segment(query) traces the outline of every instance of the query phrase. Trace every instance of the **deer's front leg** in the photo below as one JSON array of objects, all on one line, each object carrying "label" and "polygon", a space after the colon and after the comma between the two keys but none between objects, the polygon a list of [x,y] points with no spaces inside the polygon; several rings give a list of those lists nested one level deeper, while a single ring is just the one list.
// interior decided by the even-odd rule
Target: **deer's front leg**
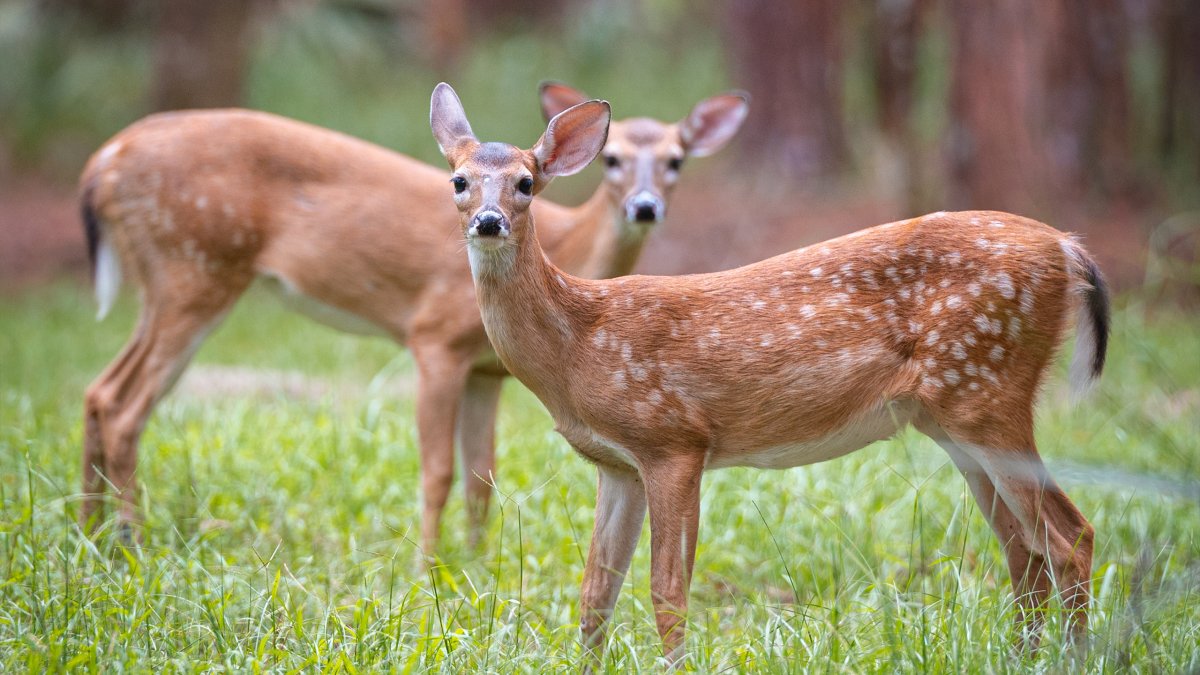
[{"label": "deer's front leg", "polygon": [[597,501],[594,527],[581,589],[581,629],[585,655],[585,669],[597,666],[603,651],[606,623],[612,612],[642,530],[646,509],[645,490],[641,479],[635,470],[599,466],[598,471]]},{"label": "deer's front leg", "polygon": [[644,468],[643,473],[650,517],[652,569],[651,587],[658,631],[663,641],[665,655],[670,663],[677,666],[683,658],[688,593],[695,556],[699,516],[700,483],[703,470],[703,454],[685,454],[662,459],[657,465]]}]

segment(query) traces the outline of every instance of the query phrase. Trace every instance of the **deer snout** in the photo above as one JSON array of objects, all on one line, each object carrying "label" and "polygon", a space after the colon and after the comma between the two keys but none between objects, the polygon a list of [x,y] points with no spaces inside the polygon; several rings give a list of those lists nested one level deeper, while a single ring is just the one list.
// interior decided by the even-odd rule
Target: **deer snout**
[{"label": "deer snout", "polygon": [[648,191],[643,190],[632,197],[626,203],[626,216],[629,221],[641,223],[654,223],[662,220],[665,214],[665,205],[661,198]]},{"label": "deer snout", "polygon": [[468,232],[470,236],[491,237],[507,237],[510,232],[509,223],[502,213],[491,210],[479,212],[473,219]]}]

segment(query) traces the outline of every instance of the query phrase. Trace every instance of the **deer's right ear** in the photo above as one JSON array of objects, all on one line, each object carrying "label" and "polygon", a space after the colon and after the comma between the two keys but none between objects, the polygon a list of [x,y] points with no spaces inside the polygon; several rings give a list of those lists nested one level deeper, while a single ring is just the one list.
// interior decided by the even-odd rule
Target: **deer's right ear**
[{"label": "deer's right ear", "polygon": [[563,83],[551,81],[545,81],[539,85],[539,97],[544,118],[548,122],[559,114],[572,107],[590,100],[584,93]]},{"label": "deer's right ear", "polygon": [[554,177],[574,174],[586,167],[601,150],[606,142],[611,112],[607,101],[593,100],[575,106],[557,115],[549,122],[547,129],[532,150],[540,173],[539,178],[543,185]]},{"label": "deer's right ear", "polygon": [[451,86],[443,82],[435,87],[431,100],[430,124],[435,138],[443,155],[449,160],[451,152],[463,141],[475,139],[459,98]]}]

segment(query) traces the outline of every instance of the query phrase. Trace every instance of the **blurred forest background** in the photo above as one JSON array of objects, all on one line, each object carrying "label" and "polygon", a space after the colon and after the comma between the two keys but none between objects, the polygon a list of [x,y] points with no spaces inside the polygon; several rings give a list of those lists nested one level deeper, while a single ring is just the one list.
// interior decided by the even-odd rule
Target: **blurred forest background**
[{"label": "blurred forest background", "polygon": [[[612,102],[615,115],[681,119],[700,98],[734,87],[752,94],[751,116],[731,148],[687,167],[667,222],[648,247],[640,272],[677,273],[730,267],[861,227],[936,210],[1002,208],[1083,233],[1119,287],[1172,280],[1171,292],[1194,298],[1200,275],[1200,2],[1189,0],[179,0],[0,0],[0,287],[18,287],[86,269],[72,185],[89,153],[116,131],[154,110],[233,105],[267,110],[343,131],[440,165],[427,124],[428,95],[437,80],[449,80],[460,92],[481,137],[529,145],[543,128],[535,90],[542,79],[559,79]],[[600,175],[596,169],[554,187],[550,198],[576,204],[594,189]]]}]

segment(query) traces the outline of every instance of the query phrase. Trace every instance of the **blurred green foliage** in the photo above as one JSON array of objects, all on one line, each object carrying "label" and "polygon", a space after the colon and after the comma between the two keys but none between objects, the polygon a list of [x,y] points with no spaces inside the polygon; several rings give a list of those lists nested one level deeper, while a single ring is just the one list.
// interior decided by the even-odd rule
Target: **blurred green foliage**
[{"label": "blurred green foliage", "polygon": [[[537,84],[546,79],[561,80],[599,97],[612,99],[616,116],[650,115],[668,119],[683,118],[692,102],[728,87],[719,40],[712,30],[691,19],[685,2],[649,2],[644,10],[620,2],[589,5],[578,15],[564,17],[559,27],[513,25],[510,30],[473,36],[454,80],[480,136],[530,145],[544,127],[537,101]],[[333,128],[432,162],[441,163],[427,125],[429,95],[437,81],[411,32],[335,3],[318,3],[300,8],[284,8],[261,22],[246,83],[245,105]],[[0,85],[0,132],[18,169],[39,168],[61,179],[72,179],[87,157],[103,140],[150,111],[153,37],[149,28],[102,33],[65,14],[46,17],[25,0],[0,0],[0,63],[6,63]]]}]

